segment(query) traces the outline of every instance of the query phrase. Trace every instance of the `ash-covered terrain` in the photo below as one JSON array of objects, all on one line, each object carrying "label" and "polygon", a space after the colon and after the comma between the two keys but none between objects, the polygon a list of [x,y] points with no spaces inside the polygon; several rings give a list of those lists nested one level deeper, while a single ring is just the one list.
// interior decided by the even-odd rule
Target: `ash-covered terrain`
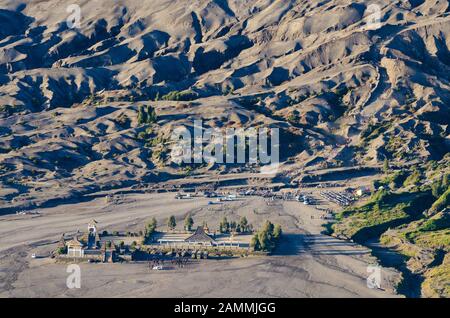
[{"label": "ash-covered terrain", "polygon": [[[157,216],[161,225],[171,212],[181,220],[185,213],[195,212],[214,225],[221,216],[247,216],[259,225],[266,217],[282,224],[287,236],[276,257],[230,260],[227,266],[207,263],[187,275],[183,272],[163,274],[164,279],[148,275],[145,265],[108,267],[108,278],[99,275],[95,265],[84,264],[94,284],[113,286],[110,296],[186,296],[186,290],[177,290],[179,277],[200,286],[195,297],[249,295],[253,290],[256,297],[356,297],[386,297],[396,293],[410,297],[449,297],[450,293],[450,165],[450,3],[445,0],[357,1],[343,0],[190,0],[101,0],[0,0],[0,238],[0,297],[27,296],[83,296],[65,290],[63,266],[27,259],[39,249],[49,252],[62,233],[84,226],[87,220],[98,216],[104,225],[139,230],[149,216]],[[195,120],[203,120],[203,128],[280,128],[281,167],[275,175],[264,175],[257,164],[176,164],[170,161],[172,131],[179,126],[193,127]],[[145,192],[227,186],[263,188],[273,186],[308,192],[318,205],[304,206],[299,202],[287,202],[273,206],[259,198],[250,198],[243,208],[237,203],[208,214],[211,208],[207,198],[181,204],[169,194],[149,194]],[[370,190],[349,207],[327,201],[322,187],[330,187],[339,193],[359,187]],[[366,266],[375,262],[370,252],[384,265],[386,290],[368,290],[365,284]],[[103,203],[103,197],[119,192],[132,203]],[[226,288],[216,291],[210,273],[214,272]],[[332,208],[332,225],[318,215]],[[102,292],[92,285],[88,296],[102,296]],[[135,288],[142,284],[142,294]]]},{"label": "ash-covered terrain", "polygon": [[[71,28],[72,14],[67,1],[12,1],[0,0],[0,173],[2,210],[10,211],[42,204],[50,200],[74,198],[93,191],[148,182],[157,182],[197,173],[228,173],[237,168],[202,165],[187,169],[168,165],[168,140],[173,127],[182,124],[192,126],[194,119],[203,119],[204,127],[280,127],[283,168],[280,173],[297,176],[304,167],[378,166],[386,158],[395,163],[441,159],[449,150],[449,105],[450,35],[449,2],[440,0],[388,1],[309,1],[229,0],[77,1],[80,8],[80,22]],[[156,110],[157,121],[150,124],[138,124],[138,105],[150,105]],[[371,3],[380,5],[380,26],[370,28]],[[248,166],[237,171],[246,172]]]}]

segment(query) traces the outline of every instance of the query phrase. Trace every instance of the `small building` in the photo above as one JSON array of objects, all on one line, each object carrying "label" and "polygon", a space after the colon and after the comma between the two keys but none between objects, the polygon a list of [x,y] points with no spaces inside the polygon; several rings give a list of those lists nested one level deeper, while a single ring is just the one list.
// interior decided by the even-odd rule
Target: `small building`
[{"label": "small building", "polygon": [[89,234],[93,234],[93,235],[97,234],[97,226],[98,222],[94,219],[92,220],[90,220],[92,221],[88,223],[88,230]]},{"label": "small building", "polygon": [[185,243],[186,242],[190,244],[208,246],[213,246],[217,245],[217,242],[210,236],[205,232],[205,227],[199,226],[193,235],[185,239]]},{"label": "small building", "polygon": [[95,249],[99,247],[100,238],[97,227],[98,222],[96,220],[92,220],[89,224],[88,222],[88,227],[87,244],[89,249]]},{"label": "small building", "polygon": [[64,237],[63,235],[59,243],[61,247],[65,246],[67,248],[66,255],[69,257],[81,258],[88,257],[93,257],[101,255],[102,253],[99,248],[100,239],[97,227],[97,221],[93,220],[88,224],[88,229],[87,233],[83,234],[79,240],[78,234],[71,240],[67,242],[64,242]]},{"label": "small building", "polygon": [[83,244],[79,241],[77,237],[75,237],[75,238],[66,243],[67,249],[67,256],[72,257],[84,257],[84,253]]},{"label": "small building", "polygon": [[363,196],[367,194],[370,194],[370,189],[367,187],[360,187],[356,189],[355,194],[355,195],[359,197]]}]

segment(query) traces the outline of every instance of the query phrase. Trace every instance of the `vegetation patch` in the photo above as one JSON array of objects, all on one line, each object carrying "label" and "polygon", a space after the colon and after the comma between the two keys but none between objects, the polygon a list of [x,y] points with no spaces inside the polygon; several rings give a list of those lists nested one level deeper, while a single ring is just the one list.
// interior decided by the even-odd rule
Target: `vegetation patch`
[{"label": "vegetation patch", "polygon": [[138,113],[138,124],[140,125],[145,124],[149,124],[153,123],[157,121],[157,116],[155,111],[153,107],[152,107],[148,105],[146,106],[139,106]]},{"label": "vegetation patch", "polygon": [[401,225],[411,219],[422,211],[422,207],[426,208],[426,204],[431,204],[429,198],[431,196],[428,192],[408,193],[391,193],[384,189],[373,194],[368,203],[362,206],[348,209],[338,214],[337,219],[339,222],[333,225],[332,227],[335,234],[354,239],[358,241],[363,241],[381,234],[389,228]]},{"label": "vegetation patch", "polygon": [[439,211],[449,206],[450,204],[450,188],[448,188],[447,191],[442,194],[433,204],[430,210],[434,212]]},{"label": "vegetation patch", "polygon": [[274,250],[282,234],[282,230],[280,225],[273,225],[270,221],[266,221],[260,230],[256,232],[252,239],[251,245],[255,251],[259,251],[270,252]]},{"label": "vegetation patch", "polygon": [[431,269],[425,273],[425,279],[422,285],[422,292],[425,297],[439,297],[450,298],[450,254],[447,254],[444,259],[443,263],[439,266],[435,267]]},{"label": "vegetation patch", "polygon": [[199,98],[199,94],[191,90],[186,90],[184,91],[174,91],[170,92],[162,97],[162,100],[179,101],[191,101],[196,99]]},{"label": "vegetation patch", "polygon": [[364,131],[361,134],[362,139],[367,142],[371,140],[375,139],[383,133],[387,131],[392,125],[392,123],[390,122],[380,122],[382,123],[370,124],[369,124],[368,128]]}]

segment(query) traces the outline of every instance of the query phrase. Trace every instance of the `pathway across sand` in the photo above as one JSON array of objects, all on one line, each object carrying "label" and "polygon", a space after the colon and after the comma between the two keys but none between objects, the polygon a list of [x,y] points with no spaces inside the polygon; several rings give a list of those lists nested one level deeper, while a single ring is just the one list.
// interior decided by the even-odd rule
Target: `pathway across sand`
[{"label": "pathway across sand", "polygon": [[[318,217],[321,212],[297,202],[277,202],[269,207],[261,197],[247,197],[231,202],[209,205],[206,198],[175,200],[172,194],[130,194],[122,197],[119,203],[111,204],[102,199],[41,210],[40,216],[4,216],[0,218],[0,296],[51,297],[71,296],[78,297],[237,297],[392,297],[392,281],[398,279],[397,273],[389,269],[382,269],[382,290],[369,289],[366,284],[367,266],[376,261],[369,255],[368,250],[355,244],[320,234],[322,221]],[[146,264],[82,264],[82,289],[70,290],[66,288],[66,265],[56,264],[50,259],[30,259],[31,252],[42,256],[50,252],[63,232],[72,233],[78,229],[84,230],[89,220],[95,218],[99,223],[100,229],[140,231],[148,218],[155,217],[162,224],[169,215],[175,215],[181,227],[184,216],[190,212],[197,223],[207,221],[210,228],[216,228],[224,215],[230,220],[236,220],[245,215],[251,224],[258,226],[267,219],[282,225],[285,233],[282,243],[274,256],[240,258],[236,259],[195,261],[185,268],[162,271],[151,271]]]}]

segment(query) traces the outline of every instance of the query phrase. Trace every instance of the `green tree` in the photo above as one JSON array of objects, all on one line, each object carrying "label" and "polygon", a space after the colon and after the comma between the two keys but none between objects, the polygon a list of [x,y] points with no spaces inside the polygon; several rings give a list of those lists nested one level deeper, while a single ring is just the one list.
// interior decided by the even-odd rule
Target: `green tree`
[{"label": "green tree", "polygon": [[229,231],[230,225],[229,227],[229,222],[228,222],[226,217],[223,217],[222,221],[220,223],[219,227],[219,231],[222,233],[228,233]]},{"label": "green tree", "polygon": [[176,227],[176,220],[174,216],[173,215],[168,218],[167,225],[170,230],[174,230]]},{"label": "green tree", "polygon": [[261,249],[261,247],[259,243],[259,239],[257,234],[255,234],[252,238],[251,243],[251,247],[256,251],[262,250]]},{"label": "green tree", "polygon": [[146,123],[147,119],[147,118],[146,114],[142,105],[140,105],[138,109],[138,115],[137,120],[138,118],[138,124],[141,125],[145,123]]},{"label": "green tree", "polygon": [[386,173],[388,173],[390,168],[388,159],[385,157],[383,164],[383,169],[384,173],[388,174]]},{"label": "green tree", "polygon": [[280,225],[278,224],[276,225],[275,226],[273,232],[273,236],[275,240],[279,240],[282,234],[282,230]]},{"label": "green tree", "polygon": [[272,235],[274,229],[274,225],[269,221],[267,219],[263,226],[263,229],[262,230],[267,233],[271,235]]},{"label": "green tree", "polygon": [[243,218],[242,216],[239,222],[240,230],[243,232],[248,232],[249,229],[248,222],[245,216]]},{"label": "green tree", "polygon": [[235,221],[231,221],[233,222],[230,222],[230,229],[232,232],[236,231],[237,223]]},{"label": "green tree", "polygon": [[265,231],[259,231],[257,235],[260,247],[262,251],[270,251],[272,248],[271,234]]},{"label": "green tree", "polygon": [[147,109],[148,123],[153,123],[157,121],[157,117],[156,112],[154,108],[150,106],[148,106]]},{"label": "green tree", "polygon": [[192,227],[194,223],[193,219],[190,214],[188,214],[185,219],[184,224],[185,228],[187,231],[191,231]]},{"label": "green tree", "polygon": [[144,241],[148,239],[153,235],[156,230],[157,226],[157,222],[155,218],[154,217],[146,224],[144,237]]}]

